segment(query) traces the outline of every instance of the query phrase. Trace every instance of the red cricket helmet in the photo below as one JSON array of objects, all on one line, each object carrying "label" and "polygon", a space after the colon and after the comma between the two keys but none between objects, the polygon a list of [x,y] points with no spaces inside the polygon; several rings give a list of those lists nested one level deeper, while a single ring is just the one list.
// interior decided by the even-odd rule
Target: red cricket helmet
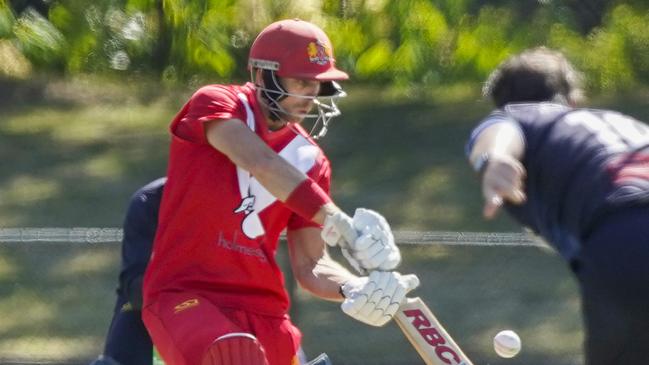
[{"label": "red cricket helmet", "polygon": [[333,53],[333,48],[329,39],[322,29],[312,23],[298,19],[289,19],[275,22],[266,27],[257,37],[251,46],[248,64],[249,68],[259,68],[273,71],[279,76],[324,81],[332,81],[345,80],[349,78],[348,74],[336,68]]}]

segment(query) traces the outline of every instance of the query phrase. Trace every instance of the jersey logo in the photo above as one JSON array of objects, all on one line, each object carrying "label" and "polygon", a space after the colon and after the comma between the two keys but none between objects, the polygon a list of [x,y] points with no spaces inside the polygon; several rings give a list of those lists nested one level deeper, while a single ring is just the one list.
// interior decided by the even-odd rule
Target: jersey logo
[{"label": "jersey logo", "polygon": [[[245,216],[241,224],[242,232],[249,238],[253,239],[264,234],[265,232],[259,213],[278,200],[244,169],[237,167],[237,171],[239,182],[239,186],[242,200],[234,211],[234,213],[243,213]],[[278,154],[305,174],[314,166],[319,152],[317,147],[313,145],[305,138],[301,136],[297,136]]]},{"label": "jersey logo", "polygon": [[243,199],[240,204],[234,211],[234,213],[239,213],[243,212],[246,216],[253,212],[254,210],[255,196],[248,196]]},{"label": "jersey logo", "polygon": [[200,304],[198,299],[194,298],[185,301],[179,304],[174,307],[174,314],[176,314],[187,309],[198,306]]}]

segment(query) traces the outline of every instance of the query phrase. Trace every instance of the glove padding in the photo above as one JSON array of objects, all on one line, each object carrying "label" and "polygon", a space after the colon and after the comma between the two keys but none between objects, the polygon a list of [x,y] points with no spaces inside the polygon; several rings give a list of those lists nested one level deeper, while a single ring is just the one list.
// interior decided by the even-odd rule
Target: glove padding
[{"label": "glove padding", "polygon": [[338,246],[344,248],[350,247],[350,246],[358,237],[358,233],[355,231],[353,221],[348,215],[341,211],[326,216],[321,234],[322,239],[330,246],[333,247]]},{"label": "glove padding", "polygon": [[359,272],[363,274],[370,270],[391,270],[397,267],[401,260],[400,252],[394,241],[391,229],[384,217],[372,210],[362,208],[358,208],[355,212],[353,219],[341,211],[327,216],[324,225],[321,235],[324,241],[331,246],[341,246],[343,255],[349,263]]},{"label": "glove padding", "polygon": [[324,226],[321,233],[321,237],[329,246],[333,247],[340,246],[343,255],[352,267],[358,272],[363,273],[365,272],[358,261],[353,256],[350,252],[350,248],[359,236],[354,227],[353,220],[348,215],[341,211],[334,214],[327,215],[325,219]]},{"label": "glove padding", "polygon": [[419,280],[417,276],[412,274],[406,275],[402,275],[397,272],[373,271],[369,276],[361,277],[350,280],[342,286],[342,291],[346,299],[341,305],[341,310],[353,318],[367,324],[374,326],[382,326],[391,320],[406,297],[407,293],[419,286]]},{"label": "glove padding", "polygon": [[360,266],[366,270],[382,270],[386,271],[395,269],[399,264],[401,260],[401,255],[399,249],[396,245],[391,229],[385,218],[377,212],[372,210],[362,208],[358,208],[355,212],[353,222],[355,230],[359,232],[359,236],[350,247],[350,254],[359,262]]}]

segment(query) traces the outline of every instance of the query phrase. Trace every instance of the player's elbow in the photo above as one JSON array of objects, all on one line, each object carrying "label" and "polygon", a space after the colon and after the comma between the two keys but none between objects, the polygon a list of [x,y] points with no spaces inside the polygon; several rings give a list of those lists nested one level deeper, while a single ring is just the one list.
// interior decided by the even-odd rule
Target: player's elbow
[{"label": "player's elbow", "polygon": [[317,266],[317,262],[309,260],[309,262],[304,262],[297,266],[293,266],[293,273],[296,280],[301,288],[312,293],[316,292],[317,283],[318,277]]}]

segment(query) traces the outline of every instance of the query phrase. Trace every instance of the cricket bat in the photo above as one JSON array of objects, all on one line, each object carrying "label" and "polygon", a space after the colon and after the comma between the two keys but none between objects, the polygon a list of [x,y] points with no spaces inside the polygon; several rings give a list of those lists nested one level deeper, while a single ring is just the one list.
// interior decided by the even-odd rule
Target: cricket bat
[{"label": "cricket bat", "polygon": [[407,298],[401,306],[395,316],[395,320],[413,346],[418,352],[424,361],[426,365],[474,365],[463,352],[443,327],[424,302],[418,297],[415,298]]}]

